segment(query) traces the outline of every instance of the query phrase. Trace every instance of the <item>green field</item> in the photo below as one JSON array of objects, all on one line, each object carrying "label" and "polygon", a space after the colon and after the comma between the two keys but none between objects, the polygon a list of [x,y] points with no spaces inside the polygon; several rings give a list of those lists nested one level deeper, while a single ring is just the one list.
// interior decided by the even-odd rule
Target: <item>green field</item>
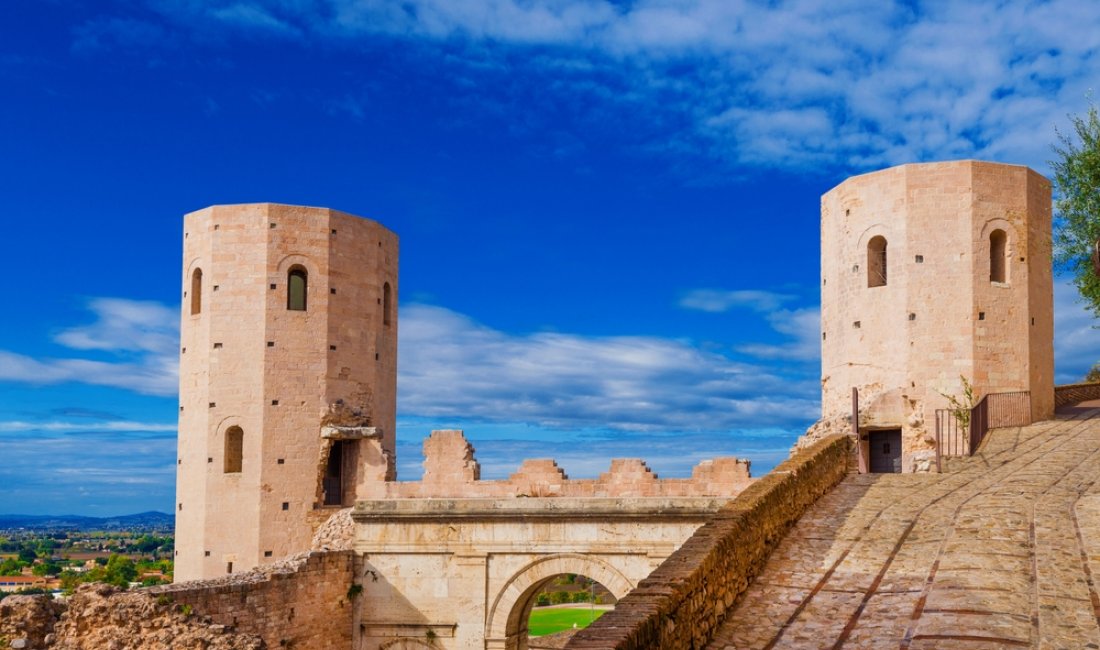
[{"label": "green field", "polygon": [[595,618],[599,618],[607,610],[597,609],[591,611],[588,607],[572,608],[543,607],[532,609],[529,621],[529,636],[540,636],[572,628],[575,622],[578,628],[587,627]]}]

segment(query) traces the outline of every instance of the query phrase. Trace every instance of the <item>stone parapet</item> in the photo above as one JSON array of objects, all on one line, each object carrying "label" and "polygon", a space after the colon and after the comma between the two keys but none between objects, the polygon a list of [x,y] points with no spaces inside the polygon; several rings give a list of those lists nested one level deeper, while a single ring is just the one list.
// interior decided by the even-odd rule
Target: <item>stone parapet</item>
[{"label": "stone parapet", "polygon": [[553,459],[530,459],[524,461],[515,473],[503,480],[480,480],[480,467],[474,456],[474,449],[460,430],[436,430],[424,443],[424,474],[422,481],[378,481],[362,486],[359,499],[481,498],[496,499],[515,497],[552,498],[699,497],[733,497],[752,483],[749,460],[727,457],[705,460],[695,467],[690,478],[661,480],[641,459],[613,459],[610,469],[595,479],[570,479]]},{"label": "stone parapet", "polygon": [[609,613],[575,636],[566,647],[578,650],[629,650],[650,649],[673,650],[703,647],[711,639],[726,614],[762,568],[768,556],[803,512],[846,476],[851,440],[846,436],[835,434],[801,450],[728,503]]},{"label": "stone parapet", "polygon": [[164,597],[177,605],[189,605],[196,613],[206,615],[218,624],[232,627],[236,631],[261,637],[269,648],[312,648],[351,649],[355,605],[348,600],[356,597],[350,590],[355,578],[355,556],[350,550],[306,553],[251,571],[215,579],[186,582],[150,588],[144,591],[155,597]]},{"label": "stone parapet", "polygon": [[1054,394],[1055,408],[1084,401],[1095,400],[1100,399],[1100,383],[1080,383],[1075,384],[1056,386],[1054,389]]}]

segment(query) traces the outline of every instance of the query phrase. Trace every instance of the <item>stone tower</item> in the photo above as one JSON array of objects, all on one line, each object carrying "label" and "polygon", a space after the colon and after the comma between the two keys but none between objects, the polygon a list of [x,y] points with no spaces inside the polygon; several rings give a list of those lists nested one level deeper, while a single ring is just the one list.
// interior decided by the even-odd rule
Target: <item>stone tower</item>
[{"label": "stone tower", "polygon": [[948,405],[942,394],[961,395],[961,374],[973,384],[976,395],[1029,390],[1032,421],[1051,417],[1053,410],[1053,341],[1050,181],[1026,167],[974,161],[904,165],[847,179],[822,197],[821,216],[822,405],[824,422],[851,414],[853,386],[859,390],[861,439],[900,433],[901,458],[894,459],[895,469],[910,471],[918,460],[934,453],[934,410]]},{"label": "stone tower", "polygon": [[184,222],[175,580],[215,577],[247,569],[308,548],[313,528],[332,509],[354,502],[358,485],[393,477],[397,339],[398,237],[380,224],[334,210],[262,203],[211,207],[186,215]]}]

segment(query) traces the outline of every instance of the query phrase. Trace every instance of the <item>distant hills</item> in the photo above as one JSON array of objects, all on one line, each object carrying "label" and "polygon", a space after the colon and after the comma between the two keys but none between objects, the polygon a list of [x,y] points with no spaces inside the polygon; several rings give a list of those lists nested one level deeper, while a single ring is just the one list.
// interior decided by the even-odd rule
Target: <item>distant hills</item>
[{"label": "distant hills", "polygon": [[0,530],[23,529],[45,530],[148,531],[156,530],[160,531],[171,530],[175,524],[173,515],[155,511],[111,517],[93,517],[74,515],[38,515],[0,514]]}]

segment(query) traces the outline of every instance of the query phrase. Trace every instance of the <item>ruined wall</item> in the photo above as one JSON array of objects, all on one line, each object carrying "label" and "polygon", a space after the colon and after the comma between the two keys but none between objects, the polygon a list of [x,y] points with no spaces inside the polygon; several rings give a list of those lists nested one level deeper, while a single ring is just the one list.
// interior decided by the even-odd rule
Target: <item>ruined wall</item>
[{"label": "ruined wall", "polygon": [[47,636],[53,642],[52,635],[57,622],[65,608],[63,604],[46,595],[33,595],[31,596],[9,596],[0,601],[0,648],[6,649],[12,647],[10,642],[22,640],[26,648],[45,648]]},{"label": "ruined wall", "polygon": [[1078,403],[1079,402],[1100,399],[1100,383],[1081,383],[1076,384],[1057,386],[1054,391],[1054,401],[1057,408],[1065,405]]},{"label": "ruined wall", "polygon": [[55,601],[49,596],[15,596],[0,601],[0,640],[7,639],[0,647],[7,648],[11,641],[26,639],[26,650],[49,648],[66,650],[254,650],[284,648],[350,650],[351,644],[355,593],[350,590],[354,579],[355,558],[352,552],[308,553],[261,569],[213,580],[182,583],[123,592],[107,584],[83,584],[67,601]]},{"label": "ruined wall", "polygon": [[[829,421],[850,412],[852,387],[860,392],[861,429],[903,429],[903,469],[908,472],[922,457],[933,453],[935,409],[947,406],[940,392],[961,396],[960,374],[968,377],[978,394],[1031,390],[1033,419],[1050,418],[1053,365],[1052,281],[1050,271],[1050,182],[1026,167],[973,161],[903,165],[848,179],[821,197],[822,420]],[[879,237],[886,239],[885,281],[871,282],[874,263],[868,247]],[[994,256],[990,235],[998,231],[1006,235],[1004,254]],[[1003,277],[995,280],[991,274],[992,256],[1003,262]]]},{"label": "ruined wall", "polygon": [[9,597],[0,604],[0,648],[79,650],[261,650],[265,644],[257,635],[239,633],[164,598],[158,599],[144,591],[122,592],[111,586],[102,584],[81,585],[74,594],[64,602],[53,600],[51,596]]},{"label": "ruined wall", "polygon": [[255,635],[263,639],[269,648],[312,648],[351,649],[353,613],[357,596],[351,589],[355,575],[355,555],[347,551],[306,554],[246,573],[210,580],[153,587],[145,591],[154,597],[165,596],[178,605],[188,605],[196,612],[208,616],[217,624],[233,627],[238,632]]},{"label": "ruined wall", "polygon": [[361,487],[360,498],[384,499],[448,497],[477,498],[537,497],[668,497],[731,496],[737,494],[751,483],[749,460],[726,457],[703,461],[694,468],[690,479],[660,479],[640,459],[614,459],[609,470],[595,479],[569,479],[555,461],[550,459],[525,460],[514,474],[503,480],[480,480],[480,468],[474,456],[474,449],[459,430],[436,430],[424,443],[424,475],[421,481],[381,481]]},{"label": "ruined wall", "polygon": [[739,496],[725,506],[611,611],[574,637],[566,648],[593,650],[674,650],[704,647],[721,624],[725,615],[764,565],[768,556],[802,513],[845,476],[850,443],[849,436],[831,436],[798,453],[755,482]]},{"label": "ruined wall", "polygon": [[[398,237],[376,222],[331,210],[272,204],[213,206],[185,216],[183,298],[181,321],[179,440],[177,468],[176,579],[182,581],[237,572],[308,549],[313,530],[310,514],[325,504],[321,475],[334,440],[321,437],[322,424],[369,430],[387,454],[371,458],[359,454],[360,441],[348,433],[343,441],[346,472],[337,503],[350,506],[360,473],[391,475],[395,430]],[[304,309],[289,308],[291,273],[305,273]],[[241,435],[241,448],[233,453],[230,436]]]}]

